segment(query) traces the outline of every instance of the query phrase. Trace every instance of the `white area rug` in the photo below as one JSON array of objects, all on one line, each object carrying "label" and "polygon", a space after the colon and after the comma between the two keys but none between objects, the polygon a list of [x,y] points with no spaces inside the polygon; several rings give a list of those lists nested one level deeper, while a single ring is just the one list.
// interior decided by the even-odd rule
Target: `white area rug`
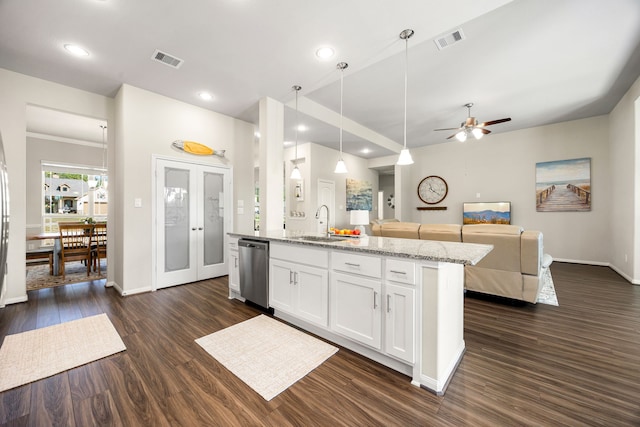
[{"label": "white area rug", "polygon": [[557,306],[559,305],[555,291],[554,283],[553,282],[550,269],[547,267],[542,269],[541,278],[542,276],[543,286],[541,291],[537,302],[539,303]]},{"label": "white area rug", "polygon": [[265,315],[260,315],[256,317],[195,340],[201,347],[265,399],[269,401],[321,364],[338,350],[337,348]]},{"label": "white area rug", "polygon": [[6,336],[0,350],[0,392],[54,375],[69,369],[74,368],[122,351],[126,349],[124,343],[105,313],[98,315],[13,335]]}]

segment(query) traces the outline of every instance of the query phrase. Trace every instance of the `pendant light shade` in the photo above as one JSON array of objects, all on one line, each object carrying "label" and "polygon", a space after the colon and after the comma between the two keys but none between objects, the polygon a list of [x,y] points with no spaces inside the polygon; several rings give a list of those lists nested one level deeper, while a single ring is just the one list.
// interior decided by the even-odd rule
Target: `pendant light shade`
[{"label": "pendant light shade", "polygon": [[410,29],[407,29],[402,31],[399,35],[401,39],[405,40],[405,65],[404,88],[404,132],[403,136],[404,142],[404,148],[402,149],[397,162],[398,165],[409,165],[414,163],[410,153],[407,147],[407,99],[408,77],[408,39],[414,35],[414,31]]},{"label": "pendant light shade", "polygon": [[298,144],[298,132],[299,128],[298,107],[298,93],[301,89],[301,86],[295,85],[291,88],[296,91],[295,94],[296,121],[295,132],[295,154],[294,167],[289,178],[292,179],[298,180],[302,179],[301,173],[299,169],[297,164],[298,158],[298,150],[297,152]]},{"label": "pendant light shade", "polygon": [[344,62],[337,63],[337,69],[341,70],[340,91],[340,156],[335,168],[334,173],[341,174],[346,174],[348,171],[345,163],[343,159],[343,155],[342,151],[343,145],[343,81],[344,71],[348,66],[348,64]]}]

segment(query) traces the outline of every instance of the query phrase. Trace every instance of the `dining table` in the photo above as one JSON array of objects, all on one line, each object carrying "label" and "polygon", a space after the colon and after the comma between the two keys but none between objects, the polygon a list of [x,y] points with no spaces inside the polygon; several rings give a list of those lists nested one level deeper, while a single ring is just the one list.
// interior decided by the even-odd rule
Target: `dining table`
[{"label": "dining table", "polygon": [[56,276],[59,274],[59,255],[61,248],[60,240],[60,236],[59,232],[42,232],[40,233],[27,235],[27,240],[33,241],[36,240],[47,240],[52,239],[54,240],[53,253],[53,275]]}]

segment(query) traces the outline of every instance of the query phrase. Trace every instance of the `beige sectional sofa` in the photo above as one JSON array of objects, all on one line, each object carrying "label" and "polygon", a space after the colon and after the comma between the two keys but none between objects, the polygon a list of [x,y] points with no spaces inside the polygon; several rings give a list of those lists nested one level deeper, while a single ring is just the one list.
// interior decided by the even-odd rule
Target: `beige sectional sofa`
[{"label": "beige sectional sofa", "polygon": [[543,254],[543,237],[540,231],[525,231],[522,227],[514,225],[482,224],[474,225],[444,224],[424,224],[382,220],[370,223],[372,235],[376,236],[474,243],[491,244],[495,248],[475,266],[465,266],[465,288],[469,290],[528,302],[536,303],[542,286],[541,273],[543,262],[547,268],[552,258]]}]

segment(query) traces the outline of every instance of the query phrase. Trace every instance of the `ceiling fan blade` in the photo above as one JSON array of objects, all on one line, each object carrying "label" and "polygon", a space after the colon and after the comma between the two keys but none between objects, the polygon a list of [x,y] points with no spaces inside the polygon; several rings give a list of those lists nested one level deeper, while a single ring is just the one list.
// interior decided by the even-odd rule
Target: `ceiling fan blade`
[{"label": "ceiling fan blade", "polygon": [[478,127],[482,127],[497,124],[505,122],[511,121],[511,118],[504,118],[502,119],[494,120],[481,123],[476,126]]},{"label": "ceiling fan blade", "polygon": [[441,128],[439,129],[434,129],[434,131],[438,131],[453,130],[457,130],[462,128]]},{"label": "ceiling fan blade", "polygon": [[456,136],[458,132],[455,133],[446,138],[447,140],[452,138]]},{"label": "ceiling fan blade", "polygon": [[491,133],[491,131],[487,129],[481,128],[479,129],[481,130],[483,134],[487,134]]}]

